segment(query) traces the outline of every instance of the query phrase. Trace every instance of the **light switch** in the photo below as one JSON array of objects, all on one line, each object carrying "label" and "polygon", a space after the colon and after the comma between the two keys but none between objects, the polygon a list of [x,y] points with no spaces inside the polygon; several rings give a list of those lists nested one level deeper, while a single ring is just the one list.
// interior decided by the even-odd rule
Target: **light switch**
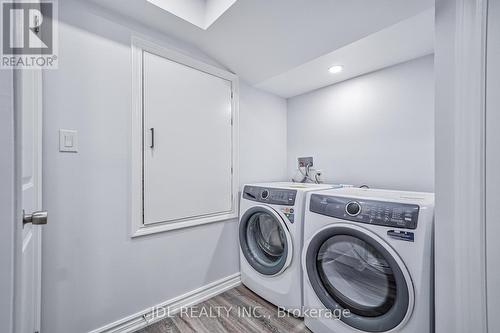
[{"label": "light switch", "polygon": [[62,152],[77,152],[78,150],[78,142],[77,131],[75,130],[70,130],[60,129],[59,132],[60,139],[59,142],[59,151]]}]

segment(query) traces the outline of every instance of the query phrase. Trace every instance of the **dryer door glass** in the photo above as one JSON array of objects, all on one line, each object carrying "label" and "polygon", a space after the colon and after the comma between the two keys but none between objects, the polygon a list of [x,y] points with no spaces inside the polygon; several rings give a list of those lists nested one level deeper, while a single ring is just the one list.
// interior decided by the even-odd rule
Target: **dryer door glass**
[{"label": "dryer door glass", "polygon": [[257,209],[242,217],[240,224],[240,244],[243,253],[250,265],[259,272],[266,275],[273,275],[281,271],[285,264],[287,259],[289,246],[283,225],[274,214],[263,209]]},{"label": "dryer door glass", "polygon": [[398,256],[390,246],[367,231],[343,226],[332,226],[317,233],[309,242],[305,251],[307,277],[316,295],[325,307],[333,311],[340,309],[349,310],[349,316],[343,316],[339,319],[349,326],[365,332],[382,332],[389,331],[401,325],[409,316],[413,307],[413,288],[409,273]]},{"label": "dryer door glass", "polygon": [[390,266],[381,253],[368,243],[356,237],[345,235],[337,235],[328,239],[320,248],[317,255],[317,265],[320,278],[327,290],[341,306],[359,315],[372,317],[384,314],[394,305],[397,291],[394,274]]}]

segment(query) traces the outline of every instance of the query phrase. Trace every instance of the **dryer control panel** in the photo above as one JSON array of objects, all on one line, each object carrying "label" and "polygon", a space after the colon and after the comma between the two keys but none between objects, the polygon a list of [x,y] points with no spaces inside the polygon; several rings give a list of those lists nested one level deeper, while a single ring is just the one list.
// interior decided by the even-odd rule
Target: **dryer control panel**
[{"label": "dryer control panel", "polygon": [[360,198],[355,198],[337,197],[314,194],[312,194],[309,208],[311,212],[346,220],[363,223],[385,226],[393,228],[416,229],[417,227],[418,216],[420,207],[414,204],[397,203],[391,202],[368,200]]},{"label": "dryer control panel", "polygon": [[295,202],[297,191],[295,190],[282,189],[270,188],[266,188],[254,186],[245,186],[243,192],[243,198],[254,201],[270,204],[292,206],[296,203]]}]

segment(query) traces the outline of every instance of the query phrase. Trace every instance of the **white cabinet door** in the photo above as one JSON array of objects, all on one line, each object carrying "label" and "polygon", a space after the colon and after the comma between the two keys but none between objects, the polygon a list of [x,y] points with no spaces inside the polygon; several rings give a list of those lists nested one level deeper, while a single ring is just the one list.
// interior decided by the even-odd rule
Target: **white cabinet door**
[{"label": "white cabinet door", "polygon": [[232,211],[233,199],[232,154],[233,150],[232,121],[231,81],[204,72],[148,52],[143,52],[143,194],[144,224],[179,221],[223,214]]}]

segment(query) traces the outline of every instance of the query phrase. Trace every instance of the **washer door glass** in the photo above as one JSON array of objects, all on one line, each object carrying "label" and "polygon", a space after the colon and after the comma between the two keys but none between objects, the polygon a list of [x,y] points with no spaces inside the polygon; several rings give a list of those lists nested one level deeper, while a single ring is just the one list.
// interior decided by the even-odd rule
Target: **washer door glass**
[{"label": "washer door glass", "polygon": [[367,231],[358,228],[343,226],[333,226],[320,231],[314,235],[307,246],[306,253],[306,272],[310,283],[317,297],[326,308],[334,311],[340,309],[349,310],[349,315],[339,318],[346,324],[363,332],[381,332],[390,331],[404,322],[413,307],[413,286],[408,272],[395,252],[390,246]]},{"label": "washer door glass", "polygon": [[364,316],[373,317],[382,315],[388,311],[395,303],[397,288],[393,271],[381,253],[368,243],[356,237],[345,235],[337,235],[330,238],[321,245],[316,258],[319,275],[322,282],[330,295],[344,308],[348,309],[353,313]]},{"label": "washer door glass", "polygon": [[261,208],[249,210],[242,218],[240,222],[240,242],[243,253],[250,265],[259,272],[266,275],[273,275],[279,273],[283,268],[287,260],[289,246],[286,235],[283,223],[276,214]]}]

